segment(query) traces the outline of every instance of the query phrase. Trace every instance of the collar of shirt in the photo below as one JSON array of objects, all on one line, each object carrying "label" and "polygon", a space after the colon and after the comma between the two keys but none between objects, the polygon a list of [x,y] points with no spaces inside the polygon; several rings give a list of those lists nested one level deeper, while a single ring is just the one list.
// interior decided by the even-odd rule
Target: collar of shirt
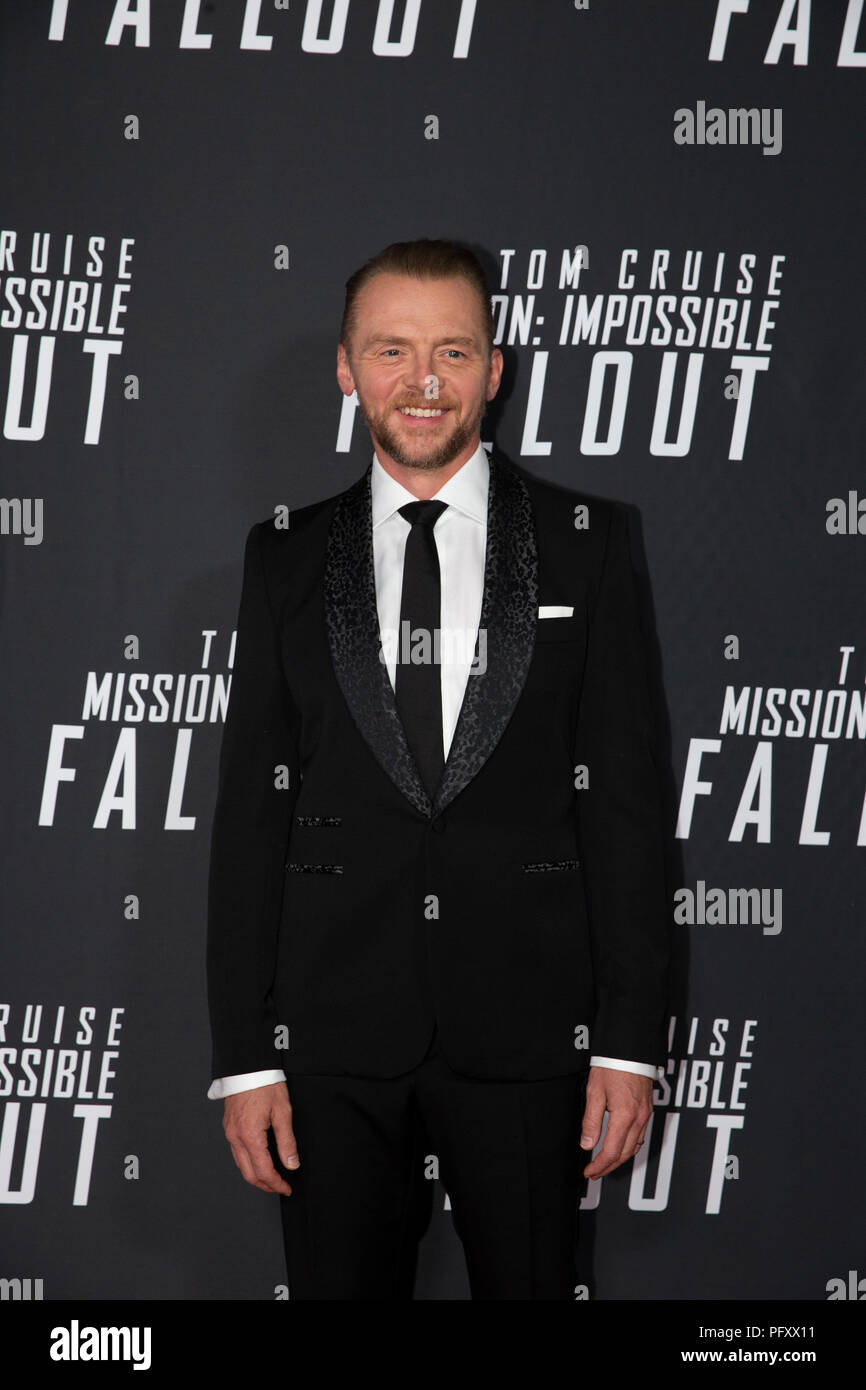
[{"label": "collar of shirt", "polygon": [[[480,442],[477,450],[443,486],[435,495],[436,499],[445,502],[451,508],[486,526],[489,483],[489,461],[484,447]],[[374,530],[390,518],[401,506],[418,499],[398,482],[385,470],[374,451],[371,480],[372,525]]]}]

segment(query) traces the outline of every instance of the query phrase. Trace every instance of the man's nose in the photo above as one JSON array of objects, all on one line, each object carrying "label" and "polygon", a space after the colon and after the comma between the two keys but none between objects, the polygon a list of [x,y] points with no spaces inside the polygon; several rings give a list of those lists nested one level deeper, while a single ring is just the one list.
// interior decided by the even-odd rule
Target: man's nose
[{"label": "man's nose", "polygon": [[438,391],[440,378],[434,367],[434,356],[432,351],[416,353],[407,364],[405,379],[406,386],[421,394]]}]

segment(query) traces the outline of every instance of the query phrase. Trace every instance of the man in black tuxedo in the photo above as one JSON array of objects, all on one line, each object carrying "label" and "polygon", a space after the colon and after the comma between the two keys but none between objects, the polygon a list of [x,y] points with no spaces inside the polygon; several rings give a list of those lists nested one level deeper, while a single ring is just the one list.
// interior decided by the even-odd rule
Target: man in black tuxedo
[{"label": "man in black tuxedo", "polygon": [[[571,1299],[580,1175],[602,1177],[638,1153],[652,1109],[652,1080],[664,1055],[669,950],[658,771],[625,516],[617,505],[546,485],[480,446],[480,422],[502,376],[487,285],[476,257],[452,243],[427,240],[390,246],[349,279],[336,375],[344,395],[356,394],[376,450],[370,468],[347,492],[292,513],[289,529],[254,525],[247,540],[232,686],[223,741],[211,851],[208,956],[215,1098],[225,1098],[224,1130],[245,1180],[280,1197],[292,1299],[408,1298],[425,1204],[425,1162],[435,1153],[466,1256],[473,1299]],[[600,1154],[582,1166],[600,1137],[605,1110],[609,1122]]]}]

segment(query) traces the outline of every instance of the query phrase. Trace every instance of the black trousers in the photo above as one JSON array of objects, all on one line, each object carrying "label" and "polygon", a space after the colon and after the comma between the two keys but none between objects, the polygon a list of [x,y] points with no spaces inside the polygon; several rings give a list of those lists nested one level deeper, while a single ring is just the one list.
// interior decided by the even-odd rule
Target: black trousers
[{"label": "black trousers", "polygon": [[458,1076],[445,1064],[435,1035],[424,1061],[409,1074],[386,1080],[338,1076],[291,1075],[288,1084],[301,1168],[284,1170],[270,1134],[270,1149],[277,1168],[293,1188],[291,1197],[279,1196],[291,1300],[411,1300],[418,1245],[430,1217],[434,1177],[438,1174],[450,1198],[455,1229],[464,1248],[472,1299],[571,1300],[576,1282],[574,1254],[582,1170],[590,1156],[579,1145],[587,1073],[529,1082],[482,1081]]}]

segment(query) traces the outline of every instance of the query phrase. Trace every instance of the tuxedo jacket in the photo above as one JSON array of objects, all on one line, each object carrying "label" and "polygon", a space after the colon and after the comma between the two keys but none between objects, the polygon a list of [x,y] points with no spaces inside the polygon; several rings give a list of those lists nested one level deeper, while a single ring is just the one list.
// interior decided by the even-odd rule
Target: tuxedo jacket
[{"label": "tuxedo jacket", "polygon": [[[494,453],[491,460],[481,628],[486,632],[486,670],[470,676],[441,781],[431,800],[410,753],[380,647],[371,522],[370,470],[342,494],[292,513],[288,530],[267,521],[254,525],[247,540],[232,682],[221,751],[209,874],[208,983],[215,1077],[264,1070],[390,1078],[421,1062],[437,1023],[442,1054],[454,1071],[477,1079],[535,1079],[582,1072],[594,1054],[658,1063],[664,1059],[669,943],[658,764],[625,514],[616,504],[546,485]],[[538,618],[539,607],[566,606],[572,615]],[[575,525],[578,505],[588,506],[588,525]]]}]

